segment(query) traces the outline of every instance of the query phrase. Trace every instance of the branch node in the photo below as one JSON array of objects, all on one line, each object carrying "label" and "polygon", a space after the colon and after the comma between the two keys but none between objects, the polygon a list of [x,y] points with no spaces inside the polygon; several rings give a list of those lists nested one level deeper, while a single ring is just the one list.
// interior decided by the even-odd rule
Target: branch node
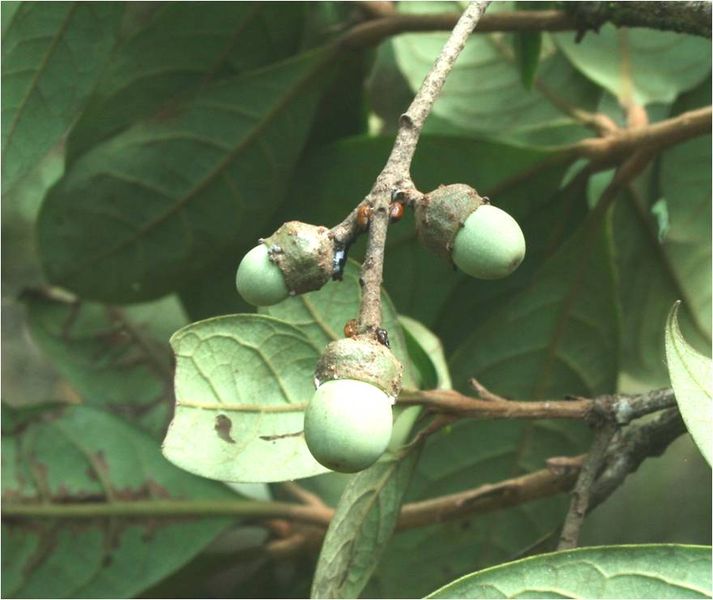
[{"label": "branch node", "polygon": [[414,129],[415,125],[414,121],[408,113],[402,113],[399,118],[399,127],[406,129]]},{"label": "branch node", "polygon": [[471,387],[477,394],[480,399],[484,401],[493,402],[508,402],[507,399],[495,394],[490,391],[482,384],[474,377],[470,378],[468,382]]}]

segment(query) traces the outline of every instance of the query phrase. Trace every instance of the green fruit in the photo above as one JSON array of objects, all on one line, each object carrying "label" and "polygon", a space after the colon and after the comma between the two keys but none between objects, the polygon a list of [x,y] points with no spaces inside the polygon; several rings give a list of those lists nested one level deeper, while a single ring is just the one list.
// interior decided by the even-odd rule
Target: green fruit
[{"label": "green fruit", "polygon": [[465,184],[440,185],[437,189],[426,194],[415,202],[415,217],[418,242],[450,262],[452,245],[455,237],[461,229],[464,222],[484,201],[475,189]]},{"label": "green fruit", "polygon": [[392,433],[392,400],[388,395],[374,385],[353,379],[329,380],[318,387],[306,410],[304,425],[305,440],[310,451],[317,461],[332,470],[348,473],[360,471],[375,463],[387,448]]},{"label": "green fruit", "polygon": [[506,212],[492,205],[484,204],[471,213],[456,236],[452,247],[452,260],[461,270],[471,276],[484,279],[498,279],[511,274],[523,260],[525,253],[525,239],[517,221]]},{"label": "green fruit", "polygon": [[267,306],[275,304],[287,298],[289,293],[283,274],[279,267],[270,260],[266,244],[260,244],[248,252],[241,261],[236,274],[236,287],[241,296],[249,303],[256,306]]}]

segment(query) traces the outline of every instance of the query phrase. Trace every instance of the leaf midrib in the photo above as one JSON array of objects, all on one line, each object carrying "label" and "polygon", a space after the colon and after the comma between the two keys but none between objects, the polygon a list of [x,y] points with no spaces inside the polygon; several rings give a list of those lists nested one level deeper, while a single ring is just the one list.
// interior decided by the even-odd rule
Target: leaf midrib
[{"label": "leaf midrib", "polygon": [[5,142],[2,148],[2,154],[5,155],[10,144],[27,103],[36,90],[39,79],[43,74],[47,67],[50,59],[67,29],[72,18],[78,7],[77,2],[73,2],[64,18],[62,23],[56,32],[40,63],[27,91],[17,108],[9,129]]},{"label": "leaf midrib", "polygon": [[[375,483],[370,489],[371,493],[366,503],[366,508],[362,513],[362,517],[359,521],[356,529],[355,534],[347,545],[351,549],[361,534],[366,522],[368,516],[376,502],[381,492],[388,484],[401,465],[411,457],[407,455],[392,461],[390,467]],[[333,579],[334,575],[326,578],[330,583],[325,589],[316,588],[312,591],[313,595],[328,597],[334,595],[335,598],[341,592],[350,570],[350,568],[344,568],[339,581],[333,589]],[[354,560],[354,553],[350,552],[346,565],[351,568]],[[345,545],[341,545],[338,554],[342,551]],[[396,524],[396,519],[394,519],[394,529]],[[412,447],[409,452],[413,451]]]}]

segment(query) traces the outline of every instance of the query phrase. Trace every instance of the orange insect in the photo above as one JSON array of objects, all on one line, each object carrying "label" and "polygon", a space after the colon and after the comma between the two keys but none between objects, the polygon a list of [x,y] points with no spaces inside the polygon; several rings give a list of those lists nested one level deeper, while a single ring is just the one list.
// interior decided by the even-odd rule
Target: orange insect
[{"label": "orange insect", "polygon": [[349,338],[357,336],[358,331],[357,327],[358,325],[356,319],[351,319],[345,323],[344,329],[344,333],[345,337]]},{"label": "orange insect", "polygon": [[372,213],[371,207],[367,204],[363,204],[359,206],[357,213],[357,223],[361,229],[365,229],[368,227],[369,223]]},{"label": "orange insect", "polygon": [[393,223],[398,222],[403,217],[405,210],[404,204],[398,201],[391,203],[389,211],[390,222]]}]

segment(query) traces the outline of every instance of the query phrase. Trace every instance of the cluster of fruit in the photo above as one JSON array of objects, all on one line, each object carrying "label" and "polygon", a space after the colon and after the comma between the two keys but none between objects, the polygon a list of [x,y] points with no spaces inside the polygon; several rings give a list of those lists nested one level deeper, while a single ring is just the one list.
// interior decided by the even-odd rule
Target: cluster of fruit
[{"label": "cluster of fruit", "polygon": [[[345,472],[359,471],[373,464],[386,451],[392,432],[392,406],[401,388],[402,366],[377,332],[365,331],[328,344],[318,363],[315,378],[317,389],[305,413],[304,432],[307,445],[316,460],[330,469]],[[525,256],[525,240],[519,225],[508,213],[492,205],[472,188],[461,183],[441,187],[413,201],[418,238],[426,247],[445,258],[468,275],[484,279],[495,279],[507,276],[519,266]],[[276,304],[289,296],[319,289],[338,273],[343,260],[327,228],[293,221],[283,225],[270,237],[263,240],[244,257],[237,270],[236,287],[246,302],[259,306]],[[401,210],[389,212],[400,217],[403,207],[400,203]],[[366,211],[359,211],[359,220]],[[361,228],[369,224],[359,222]]]}]

